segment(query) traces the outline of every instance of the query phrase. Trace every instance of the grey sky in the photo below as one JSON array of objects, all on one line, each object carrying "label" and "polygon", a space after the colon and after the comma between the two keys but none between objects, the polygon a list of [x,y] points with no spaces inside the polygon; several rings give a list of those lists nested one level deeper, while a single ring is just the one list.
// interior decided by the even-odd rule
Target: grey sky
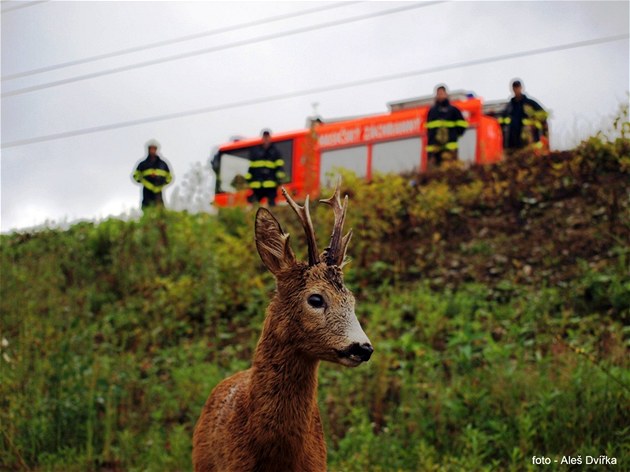
[{"label": "grey sky", "polygon": [[[203,55],[3,98],[1,143],[278,94],[509,53],[628,33],[629,2],[503,2],[447,2]],[[508,98],[510,78],[521,77],[527,92],[551,111],[552,147],[567,148],[606,123],[626,98],[629,86],[629,44],[626,40],[509,60],[322,93],[35,144],[3,148],[1,166],[1,231],[35,225],[47,220],[90,218],[122,213],[139,205],[140,189],[128,179],[133,166],[144,154],[143,144],[151,137],[159,140],[178,181],[194,162],[207,160],[212,148],[234,135],[257,135],[263,126],[278,131],[302,128],[316,101],[324,118],[386,111],[386,102],[431,93],[436,83],[445,82],[452,89],[469,89],[488,100]],[[47,2],[2,13],[2,76],[108,52],[325,5],[325,2]],[[2,93],[89,73],[306,26],[394,8],[402,2],[359,2],[319,13],[2,82]],[[17,2],[2,2],[3,11]]]}]

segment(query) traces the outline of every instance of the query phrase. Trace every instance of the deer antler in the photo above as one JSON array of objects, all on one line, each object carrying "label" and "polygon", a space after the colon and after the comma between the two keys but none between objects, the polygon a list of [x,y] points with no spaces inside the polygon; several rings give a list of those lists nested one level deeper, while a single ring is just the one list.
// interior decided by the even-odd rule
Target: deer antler
[{"label": "deer antler", "polygon": [[283,186],[282,192],[287,201],[297,215],[301,222],[305,232],[307,240],[308,249],[309,265],[312,266],[320,263],[315,234],[309,212],[309,196],[306,197],[304,206],[299,206],[291,197],[285,188]]},{"label": "deer antler", "polygon": [[341,265],[345,256],[346,249],[352,235],[352,229],[342,238],[343,227],[345,219],[348,201],[348,197],[346,194],[342,205],[340,197],[340,192],[341,178],[339,178],[334,194],[330,198],[320,200],[320,202],[329,205],[333,208],[334,216],[334,224],[330,244],[324,252],[325,261],[329,265]]}]

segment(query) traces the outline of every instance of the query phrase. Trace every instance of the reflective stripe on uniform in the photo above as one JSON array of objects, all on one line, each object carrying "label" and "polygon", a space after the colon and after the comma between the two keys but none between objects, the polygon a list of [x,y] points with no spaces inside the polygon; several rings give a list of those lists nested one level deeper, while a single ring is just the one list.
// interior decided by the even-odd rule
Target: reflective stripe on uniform
[{"label": "reflective stripe on uniform", "polygon": [[270,188],[276,188],[278,184],[274,181],[268,180],[266,181],[261,181],[263,182],[257,181],[251,182],[249,185],[251,189]]},{"label": "reflective stripe on uniform", "polygon": [[538,120],[543,121],[544,121],[549,117],[549,113],[543,110],[538,110],[533,113],[533,117]]},{"label": "reflective stripe on uniform", "polygon": [[286,173],[282,171],[278,171],[276,174],[277,179],[282,180],[286,178]]},{"label": "reflective stripe on uniform", "polygon": [[250,167],[253,168],[267,168],[274,169],[277,165],[275,162],[266,160],[255,160],[250,162]]},{"label": "reflective stripe on uniform", "polygon": [[456,142],[450,142],[443,145],[428,145],[426,149],[427,149],[427,152],[436,152],[444,150],[457,150],[458,148],[458,143]]},{"label": "reflective stripe on uniform", "polygon": [[163,186],[157,186],[145,179],[142,179],[141,184],[146,188],[151,191],[155,193],[158,193],[162,191]]},{"label": "reflective stripe on uniform", "polygon": [[459,120],[455,121],[449,120],[435,120],[427,122],[426,127],[427,129],[440,128],[450,128],[459,127],[468,128],[468,123],[464,120]]},{"label": "reflective stripe on uniform", "polygon": [[248,172],[244,175],[244,178],[249,181],[250,180],[252,179],[252,174]]},{"label": "reflective stripe on uniform", "polygon": [[145,176],[150,175],[166,177],[170,176],[170,172],[166,170],[162,169],[154,169],[150,168],[143,171],[142,170],[142,175]]},{"label": "reflective stripe on uniform", "polygon": [[249,187],[254,189],[261,188],[276,188],[278,185],[275,181],[271,180],[264,180],[261,182],[250,182]]},{"label": "reflective stripe on uniform", "polygon": [[522,120],[522,124],[526,126],[534,126],[542,131],[543,127],[543,126],[541,122],[535,119],[525,118],[523,119]]},{"label": "reflective stripe on uniform", "polygon": [[[149,183],[152,186],[150,187],[146,185],[144,182],[145,181],[144,177],[149,176],[157,176],[164,177],[166,184],[170,183],[172,179],[172,175],[169,171],[162,169],[155,169],[151,168],[143,171],[137,170],[134,173],[134,179],[139,182],[142,182],[144,186],[152,190],[152,187],[155,187],[154,185]],[[156,193],[160,191],[162,187],[159,187],[159,190],[153,190]]]},{"label": "reflective stripe on uniform", "polygon": [[275,162],[275,163],[277,167],[281,167],[285,164],[284,163],[283,159],[277,159]]},{"label": "reflective stripe on uniform", "polygon": [[499,124],[505,125],[509,125],[511,122],[511,118],[509,117],[499,117],[498,120]]}]

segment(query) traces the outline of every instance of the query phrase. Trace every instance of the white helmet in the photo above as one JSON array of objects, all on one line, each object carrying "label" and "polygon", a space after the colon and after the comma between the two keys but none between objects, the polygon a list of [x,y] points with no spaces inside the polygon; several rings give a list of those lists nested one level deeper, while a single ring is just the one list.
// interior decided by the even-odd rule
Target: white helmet
[{"label": "white helmet", "polygon": [[145,146],[148,150],[149,147],[156,147],[156,149],[159,149],[160,147],[160,143],[155,139],[150,139],[150,140],[146,142]]}]

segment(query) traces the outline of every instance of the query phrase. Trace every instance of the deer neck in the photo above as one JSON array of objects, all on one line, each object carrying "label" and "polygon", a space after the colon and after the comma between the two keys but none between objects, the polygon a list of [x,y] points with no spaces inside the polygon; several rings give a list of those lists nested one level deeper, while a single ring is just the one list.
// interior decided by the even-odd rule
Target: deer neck
[{"label": "deer neck", "polygon": [[291,442],[297,445],[306,437],[312,425],[313,418],[318,411],[317,400],[317,378],[319,361],[299,352],[287,333],[286,327],[279,323],[270,310],[266,318],[263,330],[254,356],[250,388],[251,416],[257,418],[264,424],[268,434],[292,437]]}]

